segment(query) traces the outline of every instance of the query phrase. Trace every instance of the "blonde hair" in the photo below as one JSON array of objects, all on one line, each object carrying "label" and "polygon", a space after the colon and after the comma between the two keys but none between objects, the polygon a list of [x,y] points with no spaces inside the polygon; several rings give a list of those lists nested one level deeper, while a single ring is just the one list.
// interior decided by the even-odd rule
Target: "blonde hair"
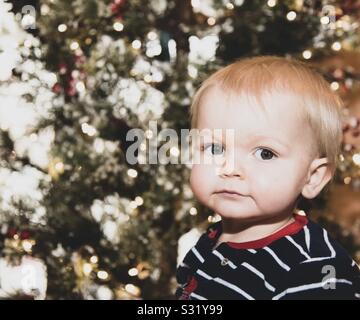
[{"label": "blonde hair", "polygon": [[259,103],[264,93],[276,90],[292,94],[299,99],[300,104],[305,112],[304,115],[313,131],[319,156],[327,158],[333,175],[337,165],[342,137],[342,125],[341,118],[342,100],[331,90],[327,81],[318,73],[303,63],[297,60],[284,58],[275,56],[260,56],[256,57],[242,59],[219,70],[206,79],[195,94],[190,110],[191,122],[192,128],[196,128],[197,124],[200,103],[203,96],[207,89],[214,87],[218,88],[224,92],[238,95],[236,96],[244,95],[255,98]]}]

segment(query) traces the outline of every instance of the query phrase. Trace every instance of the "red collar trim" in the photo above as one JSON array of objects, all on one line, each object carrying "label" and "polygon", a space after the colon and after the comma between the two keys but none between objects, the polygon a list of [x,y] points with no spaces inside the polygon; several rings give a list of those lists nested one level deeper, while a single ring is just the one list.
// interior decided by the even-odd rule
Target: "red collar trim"
[{"label": "red collar trim", "polygon": [[294,214],[295,221],[276,232],[268,236],[257,240],[245,242],[238,243],[232,242],[226,242],[230,247],[238,249],[257,249],[262,248],[277,240],[286,236],[295,234],[301,230],[308,222],[307,217],[299,214]]}]

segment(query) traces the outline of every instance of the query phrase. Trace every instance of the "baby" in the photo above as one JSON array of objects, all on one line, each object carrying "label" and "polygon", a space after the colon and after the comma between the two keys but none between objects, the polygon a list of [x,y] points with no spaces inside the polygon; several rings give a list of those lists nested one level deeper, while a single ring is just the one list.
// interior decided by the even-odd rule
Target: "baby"
[{"label": "baby", "polygon": [[[187,254],[177,270],[178,288],[176,294],[179,299],[360,299],[360,273],[357,265],[337,242],[330,238],[326,230],[308,219],[303,211],[296,209],[300,198],[313,199],[332,180],[337,163],[342,134],[341,115],[341,101],[331,90],[327,82],[317,73],[299,61],[271,56],[264,56],[241,60],[218,71],[205,81],[195,95],[191,109],[192,127],[198,129],[197,149],[202,161],[193,165],[190,180],[192,190],[197,199],[221,217],[220,221],[209,227],[196,244]],[[226,130],[233,130],[233,140],[225,137]]]}]

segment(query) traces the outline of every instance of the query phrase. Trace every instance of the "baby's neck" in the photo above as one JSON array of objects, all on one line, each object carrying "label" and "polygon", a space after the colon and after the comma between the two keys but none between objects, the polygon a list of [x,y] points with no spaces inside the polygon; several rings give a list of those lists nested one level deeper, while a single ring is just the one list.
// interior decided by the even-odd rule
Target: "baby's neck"
[{"label": "baby's neck", "polygon": [[293,215],[286,215],[286,216],[279,218],[268,220],[261,220],[256,222],[234,221],[232,218],[231,220],[225,219],[222,220],[222,232],[217,242],[216,246],[223,242],[234,242],[239,243],[253,241],[258,240],[271,235],[280,230],[294,221]]}]

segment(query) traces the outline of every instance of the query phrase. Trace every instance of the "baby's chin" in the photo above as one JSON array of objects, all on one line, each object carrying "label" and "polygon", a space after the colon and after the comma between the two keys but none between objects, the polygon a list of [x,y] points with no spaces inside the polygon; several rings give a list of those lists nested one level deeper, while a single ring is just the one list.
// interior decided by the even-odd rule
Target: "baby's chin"
[{"label": "baby's chin", "polygon": [[243,204],[237,203],[233,203],[215,202],[210,208],[224,219],[248,220],[252,220],[257,218],[257,217],[261,216],[261,212],[254,212],[254,208],[250,208],[250,207]]}]

